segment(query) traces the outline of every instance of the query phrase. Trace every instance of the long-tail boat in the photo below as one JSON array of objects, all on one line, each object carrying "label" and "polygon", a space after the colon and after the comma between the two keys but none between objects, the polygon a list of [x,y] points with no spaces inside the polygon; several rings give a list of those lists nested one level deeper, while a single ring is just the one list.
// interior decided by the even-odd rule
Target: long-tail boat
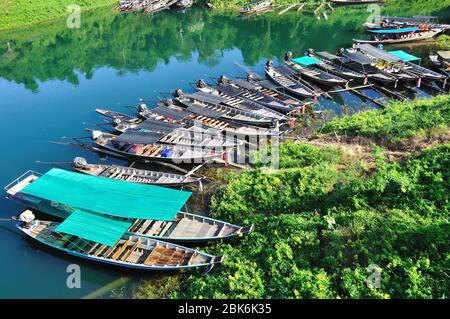
[{"label": "long-tail boat", "polygon": [[239,226],[196,214],[181,211],[192,193],[185,191],[151,185],[147,185],[120,180],[94,176],[54,168],[43,175],[30,171],[20,177],[6,187],[7,197],[39,211],[56,217],[75,222],[80,218],[95,219],[99,217],[107,218],[113,222],[125,222],[122,234],[160,240],[176,242],[201,242],[241,236],[252,231],[253,226]]},{"label": "long-tail boat", "polygon": [[450,77],[450,50],[442,50],[434,52],[430,55],[430,60],[436,69],[440,71],[440,72],[448,77]]},{"label": "long-tail boat", "polygon": [[357,50],[373,60],[373,64],[374,64],[376,68],[393,76],[404,82],[418,81],[420,85],[420,76],[413,72],[411,72],[412,68],[409,66],[400,58],[381,49],[379,49],[369,44],[360,44],[355,46],[355,50]]},{"label": "long-tail boat", "polygon": [[174,92],[174,99],[178,105],[182,106],[191,112],[218,119],[230,120],[244,124],[246,124],[269,127],[274,125],[274,119],[242,110],[223,104],[227,99],[202,92],[196,92],[192,94],[186,94],[179,89]]},{"label": "long-tail boat", "polygon": [[184,125],[177,123],[172,123],[163,121],[156,119],[147,119],[143,120],[139,118],[133,118],[123,121],[117,118],[108,124],[112,125],[117,132],[124,133],[128,131],[132,131],[136,132],[136,135],[143,136],[147,133],[154,136],[160,135],[162,137],[156,142],[181,146],[198,146],[206,148],[234,148],[243,144],[243,141],[238,141],[224,137],[219,130],[209,129],[205,129],[194,123],[188,125]]},{"label": "long-tail boat", "polygon": [[368,4],[372,4],[377,3],[382,4],[386,2],[386,0],[328,0],[332,3],[338,5],[353,5]]},{"label": "long-tail boat", "polygon": [[289,76],[284,74],[282,71],[283,66],[278,67],[274,67],[269,60],[264,67],[265,73],[268,79],[281,86],[283,89],[297,97],[304,98],[310,98],[316,96],[316,93],[311,88],[299,81]]},{"label": "long-tail boat", "polygon": [[397,85],[399,79],[375,67],[373,59],[366,56],[360,52],[353,50],[348,50],[341,48],[338,53],[342,58],[342,62],[345,67],[360,73],[364,74],[366,78],[365,82],[370,79],[385,85],[388,84],[393,84]]},{"label": "long-tail boat", "polygon": [[138,113],[142,118],[149,119],[154,119],[162,121],[166,121],[172,123],[178,123],[186,125],[202,125],[209,129],[219,130],[223,132],[227,138],[250,139],[261,137],[269,137],[267,138],[277,137],[283,134],[281,131],[243,124],[232,120],[220,118],[216,116],[212,117],[203,115],[205,114],[204,109],[192,108],[184,108],[174,105],[172,100],[167,100],[163,103],[153,108],[149,108],[144,104],[140,104],[137,108]]},{"label": "long-tail boat", "polygon": [[415,41],[419,41],[429,39],[441,33],[444,30],[440,29],[422,30],[417,27],[411,27],[407,28],[390,29],[374,30],[369,30],[373,35],[373,39],[365,40],[367,39],[354,39],[353,41],[357,43],[365,44],[391,44],[411,42]]},{"label": "long-tail boat", "polygon": [[154,239],[124,233],[129,223],[100,216],[79,216],[76,221],[68,220],[61,223],[48,221],[36,220],[31,210],[26,210],[19,217],[17,228],[28,236],[45,245],[71,255],[93,261],[109,264],[116,266],[146,270],[162,271],[204,267],[208,267],[208,271],[223,261],[223,256],[215,256],[182,246]]},{"label": "long-tail boat", "polygon": [[[387,52],[387,53],[400,59],[405,64],[405,68],[410,72],[416,75],[429,80],[441,80],[445,79],[445,76],[432,70],[431,70],[420,65],[421,58],[412,55],[404,51],[400,50],[391,51]],[[413,63],[417,62],[420,64]]]},{"label": "long-tail boat", "polygon": [[218,79],[218,89],[222,89],[222,85],[229,85],[235,88],[239,88],[241,90],[239,94],[243,95],[248,98],[252,99],[270,108],[282,113],[287,114],[300,109],[305,105],[305,103],[281,91],[268,80],[252,81],[250,74],[247,79],[238,78],[233,80],[221,75]]},{"label": "long-tail boat", "polygon": [[199,91],[207,94],[216,95],[220,97],[224,98],[223,104],[245,111],[275,120],[282,121],[288,121],[289,117],[270,108],[261,103],[257,99],[254,95],[247,95],[241,94],[242,90],[240,88],[225,84],[220,84],[216,86],[210,86],[206,84],[202,79],[197,82],[197,87]]},{"label": "long-tail boat", "polygon": [[183,146],[178,145],[162,144],[160,141],[162,136],[158,133],[142,132],[129,130],[119,135],[120,136],[99,131],[92,131],[91,138],[95,145],[102,148],[125,157],[146,161],[157,161],[189,164],[206,162],[214,159],[223,156],[223,151],[219,151],[209,148],[205,148],[201,145]]},{"label": "long-tail boat", "polygon": [[272,6],[273,0],[258,0],[247,3],[243,6],[239,11],[241,15],[249,15],[261,13],[266,12],[270,10]]},{"label": "long-tail boat", "polygon": [[345,79],[350,80],[365,80],[365,75],[361,73],[352,70],[343,66],[342,65],[342,57],[324,51],[322,52],[316,52],[312,49],[308,49],[306,54],[311,57],[312,57],[318,61],[315,65],[316,67]]},{"label": "long-tail boat", "polygon": [[320,63],[320,61],[312,57],[308,56],[304,56],[292,59],[292,54],[290,51],[285,54],[284,61],[285,64],[300,74],[300,76],[313,81],[317,83],[329,86],[333,86],[346,85],[349,81],[329,72],[320,69],[315,67],[315,65]]},{"label": "long-tail boat", "polygon": [[183,186],[191,184],[201,184],[203,177],[194,177],[173,173],[128,167],[111,164],[94,164],[88,163],[83,157],[76,157],[72,162],[72,169],[77,172],[100,177],[122,180],[130,182],[152,185],[165,186]]}]

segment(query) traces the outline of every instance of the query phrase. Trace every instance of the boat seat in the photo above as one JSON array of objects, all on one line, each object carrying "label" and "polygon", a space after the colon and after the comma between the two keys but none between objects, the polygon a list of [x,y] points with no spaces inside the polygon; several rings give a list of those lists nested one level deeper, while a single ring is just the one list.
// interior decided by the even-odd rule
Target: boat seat
[{"label": "boat seat", "polygon": [[117,251],[113,254],[112,259],[115,260],[120,257],[120,256],[125,250],[129,245],[131,243],[131,239],[129,237],[126,242],[120,247],[119,247]]},{"label": "boat seat", "polygon": [[104,254],[99,254],[98,256],[102,257],[107,258],[110,256],[120,243],[120,239],[114,246],[109,248]]},{"label": "boat seat", "polygon": [[98,256],[105,250],[107,246],[105,245],[101,245],[95,252],[93,255],[94,256]]},{"label": "boat seat", "polygon": [[140,237],[133,246],[122,256],[121,261],[127,261],[131,254],[134,253],[139,246],[141,242],[141,241]]}]

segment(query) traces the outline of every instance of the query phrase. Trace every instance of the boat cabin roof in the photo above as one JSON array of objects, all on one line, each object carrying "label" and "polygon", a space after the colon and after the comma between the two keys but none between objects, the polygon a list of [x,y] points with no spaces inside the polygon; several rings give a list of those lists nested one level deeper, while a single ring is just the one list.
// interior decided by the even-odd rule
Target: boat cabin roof
[{"label": "boat cabin roof", "polygon": [[301,56],[303,57],[296,58],[291,61],[295,63],[303,66],[307,66],[314,65],[320,63],[320,61],[312,57],[306,56]]},{"label": "boat cabin roof", "polygon": [[450,60],[450,50],[441,50],[436,52],[441,58],[446,60]]},{"label": "boat cabin roof", "polygon": [[395,50],[397,51],[389,51],[388,53],[392,55],[396,56],[402,60],[408,62],[413,61],[417,61],[421,60],[421,58],[414,56],[404,51],[400,50]]},{"label": "boat cabin roof", "polygon": [[172,220],[192,194],[191,192],[183,191],[151,185],[132,183],[121,180],[105,178],[68,171],[57,168],[53,168],[24,188],[21,192],[35,197],[66,205],[71,208],[104,214],[111,216],[136,219]]},{"label": "boat cabin roof", "polygon": [[77,209],[71,213],[69,217],[64,220],[55,230],[64,233],[103,244],[108,246],[112,246],[119,240],[132,224],[132,222],[118,219]]},{"label": "boat cabin roof", "polygon": [[154,132],[143,129],[128,129],[123,133],[118,136],[114,141],[125,144],[152,144],[157,142],[167,133]]},{"label": "boat cabin roof", "polygon": [[380,59],[392,63],[401,62],[402,60],[401,58],[397,56],[380,49],[377,48],[369,44],[361,44],[356,46],[356,48],[361,50],[367,53],[373,57],[377,59]]},{"label": "boat cabin roof", "polygon": [[317,55],[324,58],[331,60],[339,60],[342,58],[338,56],[325,51],[320,51],[322,52],[316,52]]},{"label": "boat cabin roof", "polygon": [[165,117],[171,118],[179,121],[182,120],[190,115],[189,113],[183,110],[177,110],[162,106],[158,106],[150,110],[150,111]]},{"label": "boat cabin roof", "polygon": [[346,51],[344,54],[346,57],[362,65],[370,65],[373,63],[372,59],[369,58],[360,52],[350,52]]},{"label": "boat cabin roof", "polygon": [[173,131],[182,127],[183,126],[179,124],[166,122],[152,119],[148,119],[139,124],[137,128],[138,129],[139,129],[151,131],[155,131],[168,133],[173,132]]},{"label": "boat cabin roof", "polygon": [[421,29],[417,27],[411,27],[407,28],[391,29],[368,30],[373,33],[384,34],[396,34],[413,32],[418,31]]}]

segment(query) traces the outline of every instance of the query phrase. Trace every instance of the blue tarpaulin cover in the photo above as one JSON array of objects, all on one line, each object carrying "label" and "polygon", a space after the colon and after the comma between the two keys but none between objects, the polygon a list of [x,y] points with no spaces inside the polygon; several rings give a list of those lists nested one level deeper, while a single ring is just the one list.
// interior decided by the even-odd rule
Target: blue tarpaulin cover
[{"label": "blue tarpaulin cover", "polygon": [[397,50],[395,51],[389,51],[389,53],[396,56],[400,58],[404,61],[416,61],[421,60],[420,58],[409,54],[401,50]]},{"label": "blue tarpaulin cover", "polygon": [[417,27],[412,27],[408,28],[390,29],[373,30],[369,30],[370,32],[375,33],[391,34],[400,33],[404,33],[416,31],[421,30]]},{"label": "blue tarpaulin cover", "polygon": [[320,63],[320,61],[314,58],[308,56],[304,56],[302,57],[296,58],[292,60],[292,62],[305,66],[313,65],[316,64]]}]

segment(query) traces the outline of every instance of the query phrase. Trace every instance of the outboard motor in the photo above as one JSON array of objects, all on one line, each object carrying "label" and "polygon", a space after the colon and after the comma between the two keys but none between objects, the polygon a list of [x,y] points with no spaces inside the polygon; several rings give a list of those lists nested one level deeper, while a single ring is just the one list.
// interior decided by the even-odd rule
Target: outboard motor
[{"label": "outboard motor", "polygon": [[114,118],[113,122],[114,126],[116,126],[122,123],[122,120],[120,118],[116,117],[117,118]]},{"label": "outboard motor", "polygon": [[102,136],[104,134],[100,131],[94,130],[92,132],[92,139],[95,140],[96,140]]},{"label": "outboard motor", "polygon": [[228,78],[226,76],[222,75],[220,75],[218,80],[218,84],[224,84],[228,82]]},{"label": "outboard motor", "polygon": [[247,77],[247,81],[249,81],[249,82],[253,80],[253,75],[252,74],[248,74]]},{"label": "outboard motor", "polygon": [[202,79],[201,79],[197,81],[197,87],[200,88],[205,88],[207,86],[206,82]]},{"label": "outboard motor", "polygon": [[20,214],[18,218],[19,221],[26,226],[30,224],[35,220],[35,216],[32,212],[31,210],[26,210]]},{"label": "outboard motor", "polygon": [[267,68],[271,68],[273,65],[273,61],[272,60],[268,60],[265,65],[266,65]]},{"label": "outboard motor", "polygon": [[292,59],[292,55],[293,55],[291,51],[287,51],[284,56],[284,59],[287,63],[288,62]]},{"label": "outboard motor", "polygon": [[146,112],[148,109],[147,105],[143,103],[141,104],[139,104],[138,109],[139,112]]},{"label": "outboard motor", "polygon": [[83,168],[87,166],[87,162],[85,158],[81,157],[75,157],[73,161],[73,163],[72,163],[75,168]]},{"label": "outboard motor", "polygon": [[181,89],[177,89],[173,92],[173,96],[177,98],[182,97],[183,95],[183,91]]},{"label": "outboard motor", "polygon": [[345,51],[345,49],[344,48],[340,48],[337,53],[339,54],[337,55],[344,55]]},{"label": "outboard motor", "polygon": [[307,50],[306,54],[310,56],[313,55],[314,55],[315,52],[314,49],[311,48]]},{"label": "outboard motor", "polygon": [[163,102],[164,106],[169,106],[173,105],[173,100],[171,99],[165,99]]}]

